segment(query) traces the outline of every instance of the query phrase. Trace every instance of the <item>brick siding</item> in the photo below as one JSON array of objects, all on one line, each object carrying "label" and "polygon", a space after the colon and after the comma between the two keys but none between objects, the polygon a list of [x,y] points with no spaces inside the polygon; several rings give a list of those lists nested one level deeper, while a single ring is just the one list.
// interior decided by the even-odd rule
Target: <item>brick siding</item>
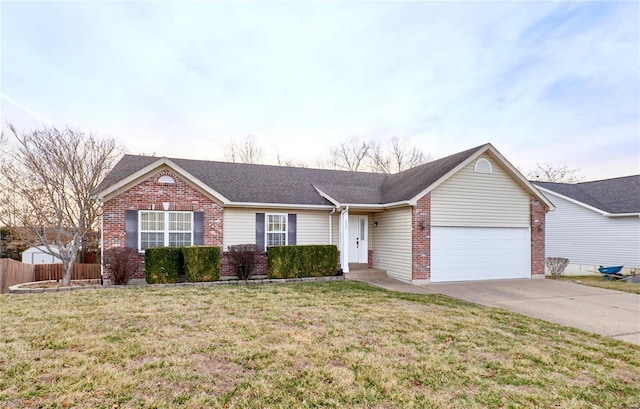
[{"label": "brick siding", "polygon": [[[228,259],[228,252],[224,252],[221,256],[220,266],[221,270],[221,277],[237,277],[231,266]],[[265,252],[257,255],[258,260],[252,275],[267,275],[267,253]]]},{"label": "brick siding", "polygon": [[431,214],[431,210],[430,193],[418,200],[412,211],[412,279],[417,280],[430,279],[430,232],[431,224],[430,220]]},{"label": "brick siding", "polygon": [[544,275],[545,271],[545,217],[547,209],[546,209],[544,204],[538,201],[535,197],[531,196],[530,201],[531,250],[531,275]]},{"label": "brick siding", "polygon": [[[223,240],[223,207],[195,188],[190,184],[172,173],[165,170],[157,173],[113,198],[104,202],[103,207],[103,250],[126,246],[125,215],[125,210],[163,210],[163,203],[169,203],[169,210],[184,211],[194,211],[204,212],[204,246],[222,246]],[[140,253],[140,266],[133,278],[144,278],[144,255]],[[175,184],[158,183],[158,179],[165,175],[170,176],[175,180]],[[105,268],[105,278],[109,278]]]}]

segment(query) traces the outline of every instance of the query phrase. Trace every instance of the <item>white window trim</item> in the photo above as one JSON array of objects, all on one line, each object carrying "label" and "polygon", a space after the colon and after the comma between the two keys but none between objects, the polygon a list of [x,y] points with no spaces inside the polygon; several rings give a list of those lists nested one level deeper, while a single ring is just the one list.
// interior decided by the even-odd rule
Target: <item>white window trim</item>
[{"label": "white window trim", "polygon": [[191,229],[189,232],[191,235],[191,245],[193,245],[194,239],[194,211],[187,212],[185,211],[173,211],[151,210],[138,210],[138,224],[137,239],[138,251],[143,254],[144,252],[141,247],[141,237],[143,232],[142,227],[142,213],[162,213],[164,216],[164,230],[144,230],[145,234],[147,232],[163,233],[164,237],[163,247],[169,247],[169,241],[170,233],[187,233],[187,231],[177,230],[170,230],[169,213],[190,213],[190,219]]},{"label": "white window trim", "polygon": [[[288,237],[288,213],[265,213],[265,224],[264,229],[265,233],[264,244],[265,248],[269,247],[268,234],[271,233],[285,233],[285,246],[288,245],[289,238]],[[269,216],[283,216],[284,220],[285,230],[283,231],[269,231]]]},{"label": "white window trim", "polygon": [[[484,158],[480,158],[475,162],[474,167],[474,172],[479,173],[491,174],[492,172],[492,166],[490,162],[486,159]],[[481,169],[481,166],[484,165],[485,163],[488,170],[488,171]]]}]

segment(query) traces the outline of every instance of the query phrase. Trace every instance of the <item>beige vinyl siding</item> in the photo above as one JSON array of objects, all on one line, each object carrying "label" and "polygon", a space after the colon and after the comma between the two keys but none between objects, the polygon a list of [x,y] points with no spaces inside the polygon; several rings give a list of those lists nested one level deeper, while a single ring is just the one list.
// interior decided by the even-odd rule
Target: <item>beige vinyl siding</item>
[{"label": "beige vinyl siding", "polygon": [[340,222],[340,211],[336,211],[332,216],[332,244],[333,244],[339,247]]},{"label": "beige vinyl siding", "polygon": [[373,244],[373,267],[387,271],[388,276],[405,281],[411,281],[412,263],[412,254],[411,231],[412,209],[410,206],[405,208],[392,209],[381,213],[372,214],[372,222],[377,221],[379,225],[370,229],[370,240]]},{"label": "beige vinyl siding", "polygon": [[629,267],[640,267],[640,218],[636,216],[611,218],[567,200],[552,194],[545,192],[546,196],[556,205],[556,210],[546,214],[545,249],[545,256],[550,257],[561,257],[568,258],[572,264],[593,265],[623,265]]},{"label": "beige vinyl siding", "polygon": [[480,157],[487,159],[491,164],[493,172],[489,174],[485,173],[474,172],[474,165],[476,161],[473,161],[432,191],[431,198],[431,225],[436,226],[490,226],[523,227],[529,226],[530,203],[528,194],[518,182],[487,153]]},{"label": "beige vinyl siding", "polygon": [[[255,218],[256,213],[265,213],[284,214],[293,213],[297,214],[296,225],[297,245],[318,244],[329,244],[329,211],[321,211],[290,209],[271,209],[255,208],[251,209],[237,208],[225,208],[224,213],[224,236],[223,241],[224,249],[227,249],[229,245],[255,243]],[[337,240],[333,244],[338,245]]]}]

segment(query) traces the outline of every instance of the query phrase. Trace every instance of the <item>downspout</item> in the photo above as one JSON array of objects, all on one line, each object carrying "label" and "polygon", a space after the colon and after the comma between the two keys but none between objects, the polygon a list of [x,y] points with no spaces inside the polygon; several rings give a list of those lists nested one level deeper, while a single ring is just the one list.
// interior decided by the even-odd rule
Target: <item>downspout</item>
[{"label": "downspout", "polygon": [[[345,222],[344,215],[346,212],[348,216],[349,206],[348,204],[345,209],[341,211],[341,215],[340,236],[342,237],[341,244],[340,252],[341,258],[341,267],[344,272],[349,272],[348,259],[348,242],[347,244],[348,238],[348,223],[348,218]],[[347,231],[345,235],[345,227]]]},{"label": "downspout", "polygon": [[103,285],[104,283],[104,265],[103,261],[104,245],[104,216],[103,203],[101,198],[96,198],[100,208],[100,266],[100,284]]},{"label": "downspout", "polygon": [[332,245],[332,215],[336,212],[337,208],[335,206],[334,209],[330,212],[329,217],[329,244]]}]

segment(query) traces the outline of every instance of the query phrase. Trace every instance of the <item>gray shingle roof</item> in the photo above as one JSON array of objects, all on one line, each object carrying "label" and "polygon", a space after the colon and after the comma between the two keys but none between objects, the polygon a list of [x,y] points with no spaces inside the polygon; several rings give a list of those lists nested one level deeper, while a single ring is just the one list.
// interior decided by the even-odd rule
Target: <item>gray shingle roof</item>
[{"label": "gray shingle roof", "polygon": [[548,182],[533,181],[534,184],[588,205],[612,214],[636,213],[640,213],[640,174],[631,176],[572,184]]},{"label": "gray shingle roof", "polygon": [[[233,202],[278,203],[300,205],[327,205],[331,203],[319,194],[316,187],[339,202],[351,204],[380,204],[408,200],[415,196],[486,145],[482,145],[393,175],[374,173],[247,164],[170,158],[170,160],[213,189]],[[102,182],[99,191],[104,190],[159,159],[154,157],[131,155],[124,155]]]}]

